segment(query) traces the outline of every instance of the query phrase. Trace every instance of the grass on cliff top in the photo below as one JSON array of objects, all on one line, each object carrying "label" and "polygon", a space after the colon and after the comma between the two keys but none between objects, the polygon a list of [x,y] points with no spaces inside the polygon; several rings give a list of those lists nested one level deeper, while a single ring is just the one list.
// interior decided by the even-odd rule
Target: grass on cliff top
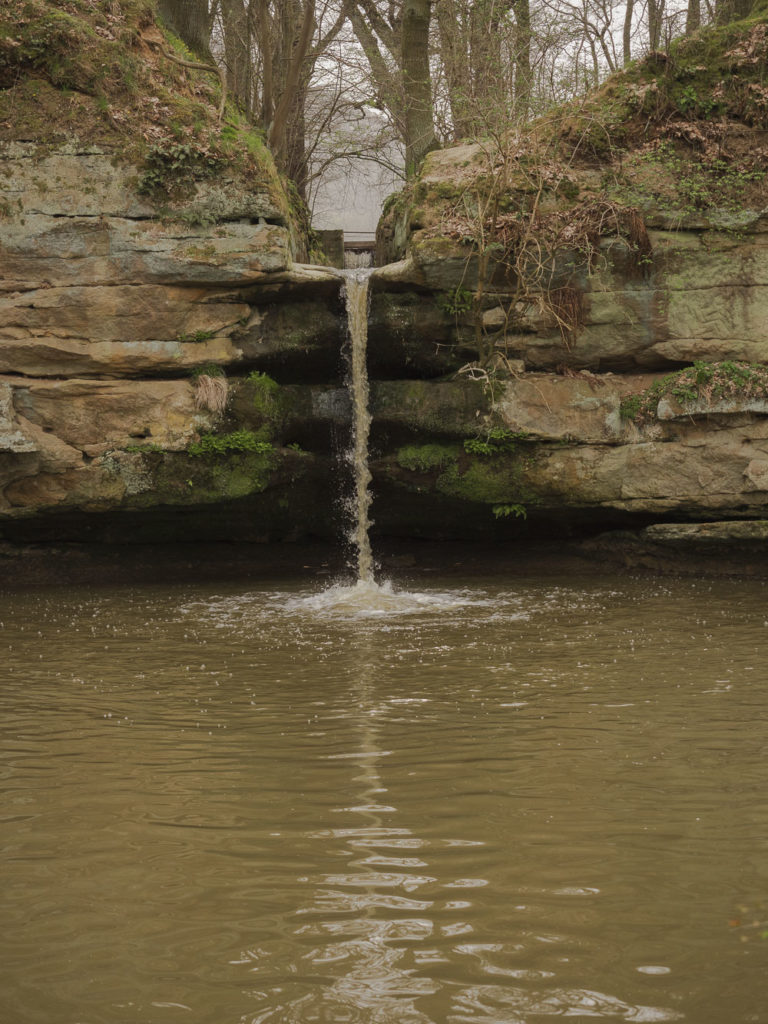
[{"label": "grass on cliff top", "polygon": [[726,121],[746,127],[768,130],[768,89],[766,85],[766,59],[768,55],[768,12],[763,11],[751,17],[722,26],[709,26],[690,36],[673,40],[668,53],[655,52],[615,73],[580,102],[574,101],[555,112],[563,142],[581,151],[585,157],[610,155],[613,149],[640,145],[654,138],[680,137],[693,144],[702,143],[703,124]]},{"label": "grass on cliff top", "polygon": [[668,54],[654,53],[612,76],[580,104],[572,104],[558,112],[561,154],[583,165],[598,163],[609,166],[602,179],[616,199],[642,206],[648,203],[690,214],[711,208],[762,207],[765,171],[768,160],[768,14],[763,10],[749,18],[723,26],[711,26],[672,43]]},{"label": "grass on cliff top", "polygon": [[[712,26],[673,43],[668,54],[654,53],[614,74],[586,96],[555,108],[523,127],[497,126],[490,136],[428,155],[420,177],[402,194],[390,198],[384,214],[397,219],[408,213],[412,231],[422,231],[421,238],[444,236],[466,244],[495,230],[535,209],[537,220],[606,204],[629,208],[657,208],[685,216],[713,208],[762,208],[768,162],[768,8],[749,18],[723,26]],[[614,230],[609,218],[597,233]],[[479,229],[485,210],[493,210]]]},{"label": "grass on cliff top", "polygon": [[655,420],[659,403],[662,399],[670,397],[684,407],[692,403],[703,403],[710,407],[721,401],[743,402],[758,401],[768,401],[768,368],[759,364],[728,360],[714,363],[698,360],[691,366],[664,376],[642,392],[626,396],[621,403],[621,418],[643,425]]},{"label": "grass on cliff top", "polygon": [[225,162],[230,172],[261,188],[266,186],[280,205],[286,205],[282,186],[262,136],[229,105],[222,125],[218,123],[220,84],[216,74],[181,67],[163,54],[164,50],[186,59],[200,60],[156,22],[154,0],[4,0],[0,9],[0,141],[20,140],[52,145],[74,137],[81,143],[103,145],[116,150],[125,160],[139,164],[149,155],[163,154],[182,144],[200,154],[201,167],[208,160]]}]

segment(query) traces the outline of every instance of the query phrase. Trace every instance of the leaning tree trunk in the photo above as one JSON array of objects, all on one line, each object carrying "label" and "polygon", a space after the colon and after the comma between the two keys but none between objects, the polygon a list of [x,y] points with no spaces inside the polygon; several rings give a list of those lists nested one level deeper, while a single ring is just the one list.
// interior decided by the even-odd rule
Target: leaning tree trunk
[{"label": "leaning tree trunk", "polygon": [[210,48],[211,20],[207,0],[158,0],[158,11],[165,25],[180,37],[196,54],[209,63],[213,62]]},{"label": "leaning tree trunk", "polygon": [[306,204],[308,177],[308,165],[306,149],[306,105],[309,81],[305,75],[298,84],[295,100],[286,123],[281,168],[294,183],[299,196]]},{"label": "leaning tree trunk", "polygon": [[414,175],[425,155],[438,146],[434,130],[429,59],[429,32],[431,9],[431,0],[404,0],[403,9],[401,47],[401,62],[405,103],[405,125],[406,171],[409,176]]}]

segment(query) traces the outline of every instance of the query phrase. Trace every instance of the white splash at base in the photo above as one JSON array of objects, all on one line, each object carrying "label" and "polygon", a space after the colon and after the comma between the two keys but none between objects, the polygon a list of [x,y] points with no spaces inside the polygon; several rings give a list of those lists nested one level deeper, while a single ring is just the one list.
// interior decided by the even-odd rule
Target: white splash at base
[{"label": "white splash at base", "polygon": [[411,591],[404,589],[396,589],[390,581],[378,583],[371,579],[360,579],[349,585],[339,583],[315,594],[298,596],[284,601],[283,610],[290,612],[301,612],[349,618],[382,618],[392,616],[447,612],[470,606],[492,606],[492,600],[471,590],[433,591]]}]

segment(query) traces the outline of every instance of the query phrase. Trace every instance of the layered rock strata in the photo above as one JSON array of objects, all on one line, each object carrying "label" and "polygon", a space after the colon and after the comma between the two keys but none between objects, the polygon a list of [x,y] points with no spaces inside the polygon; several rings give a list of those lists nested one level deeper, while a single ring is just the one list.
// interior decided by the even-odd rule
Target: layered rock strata
[{"label": "layered rock strata", "polygon": [[[612,528],[652,526],[655,545],[673,545],[710,522],[718,545],[765,515],[768,502],[768,386],[758,370],[768,362],[768,219],[757,169],[720,205],[680,205],[670,182],[677,159],[665,143],[610,172],[596,158],[562,166],[542,190],[540,262],[528,266],[518,227],[531,214],[530,197],[511,187],[500,197],[508,218],[501,256],[485,261],[469,231],[483,150],[467,145],[431,155],[409,195],[391,205],[381,231],[391,263],[375,272],[368,343],[373,423],[371,439],[375,529],[381,534],[438,539],[557,537]],[[345,326],[337,276],[330,270],[293,263],[293,232],[273,180],[227,174],[186,182],[184,199],[165,207],[142,186],[142,167],[105,142],[27,140],[0,141],[0,538],[282,541],[339,534],[350,409],[343,378]],[[701,367],[698,382],[659,379],[692,362]],[[561,232],[547,252],[544,224],[548,216]]]},{"label": "layered rock strata", "polygon": [[[212,456],[189,451],[201,437],[237,429],[220,410],[201,401],[200,384],[220,374],[280,360],[282,349],[330,348],[336,376],[339,362],[338,280],[323,272],[303,272],[293,268],[291,228],[286,221],[284,200],[270,187],[224,175],[215,183],[200,181],[187,191],[185,204],[169,213],[137,191],[140,168],[123,161],[112,147],[69,141],[59,145],[12,142],[0,145],[0,178],[4,183],[0,243],[0,520],[10,535],[17,520],[53,524],[46,536],[55,536],[63,514],[98,518],[102,513],[158,507],[187,509],[235,501],[270,489],[270,513],[278,520],[283,488],[314,472],[294,449],[284,449],[268,423],[257,440],[250,437]],[[332,303],[285,302],[299,291],[302,300],[307,283],[332,289]],[[296,523],[285,527],[284,536],[298,531]],[[77,521],[67,536],[78,535]]]}]

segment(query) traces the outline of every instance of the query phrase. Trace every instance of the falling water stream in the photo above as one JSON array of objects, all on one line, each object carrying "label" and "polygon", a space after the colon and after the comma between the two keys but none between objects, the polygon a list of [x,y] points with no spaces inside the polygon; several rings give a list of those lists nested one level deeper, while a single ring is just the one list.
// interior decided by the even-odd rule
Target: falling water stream
[{"label": "falling water stream", "polygon": [[357,553],[357,580],[364,588],[374,583],[374,566],[369,534],[370,526],[369,512],[371,501],[369,488],[371,477],[368,462],[368,444],[371,420],[369,408],[369,387],[367,369],[367,349],[369,286],[372,268],[350,270],[343,272],[350,345],[350,388],[353,411],[353,440],[350,455],[354,476],[353,521],[352,539]]}]

